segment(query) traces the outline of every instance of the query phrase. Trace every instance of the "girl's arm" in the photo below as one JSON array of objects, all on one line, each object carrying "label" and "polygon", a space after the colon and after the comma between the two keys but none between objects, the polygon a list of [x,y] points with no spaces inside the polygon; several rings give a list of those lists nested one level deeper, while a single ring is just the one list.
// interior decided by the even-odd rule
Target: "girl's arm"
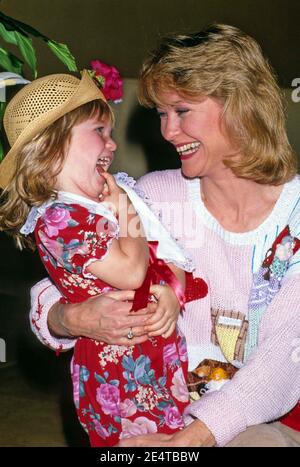
[{"label": "girl's arm", "polygon": [[121,289],[136,289],[142,285],[147,271],[149,261],[148,246],[137,214],[125,192],[117,186],[113,176],[107,173],[101,175],[106,178],[108,189],[108,194],[105,194],[105,201],[113,204],[117,210],[120,230],[118,239],[113,239],[109,249],[109,253],[103,260],[94,262],[86,269],[95,276],[108,283],[112,286]]}]

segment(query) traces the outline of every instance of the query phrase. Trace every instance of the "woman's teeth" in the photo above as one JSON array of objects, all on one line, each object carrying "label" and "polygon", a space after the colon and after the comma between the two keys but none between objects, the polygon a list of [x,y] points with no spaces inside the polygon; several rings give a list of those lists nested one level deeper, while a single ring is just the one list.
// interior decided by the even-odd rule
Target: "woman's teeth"
[{"label": "woman's teeth", "polygon": [[197,151],[201,144],[200,142],[195,142],[187,144],[181,146],[177,146],[176,149],[180,156],[181,155],[188,155],[193,153]]}]

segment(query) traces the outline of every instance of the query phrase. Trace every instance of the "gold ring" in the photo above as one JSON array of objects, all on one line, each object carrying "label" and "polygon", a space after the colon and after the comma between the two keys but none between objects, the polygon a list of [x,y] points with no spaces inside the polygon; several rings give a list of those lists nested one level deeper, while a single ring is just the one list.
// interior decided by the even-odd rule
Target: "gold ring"
[{"label": "gold ring", "polygon": [[132,329],[132,327],[131,327],[127,335],[127,337],[129,340],[133,339],[134,335]]}]

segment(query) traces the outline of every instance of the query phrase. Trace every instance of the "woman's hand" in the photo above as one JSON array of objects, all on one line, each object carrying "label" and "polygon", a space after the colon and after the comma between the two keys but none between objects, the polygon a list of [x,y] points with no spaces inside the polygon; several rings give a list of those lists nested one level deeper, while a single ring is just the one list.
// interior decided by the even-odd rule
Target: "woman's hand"
[{"label": "woman's hand", "polygon": [[180,310],[180,306],[177,298],[173,290],[170,286],[166,285],[152,285],[150,289],[150,293],[154,295],[158,302],[155,313],[151,317],[146,324],[145,329],[150,337],[155,336],[161,335],[165,338],[169,337],[175,329],[178,317]]},{"label": "woman's hand", "polygon": [[[131,308],[134,295],[134,291],[113,291],[89,299],[84,302],[76,304],[62,304],[58,303],[53,306],[49,312],[48,317],[48,325],[50,330],[54,335],[62,337],[76,337],[83,336],[110,344],[121,345],[135,345],[146,341],[148,337],[144,327],[145,322],[149,319],[149,315],[152,311],[151,307],[134,313],[130,313]],[[134,338],[130,339],[127,336],[131,328]]]},{"label": "woman's hand", "polygon": [[184,429],[171,435],[162,433],[158,434],[149,434],[120,440],[117,447],[161,447],[165,448],[170,447],[213,447],[215,444],[215,438],[205,424],[199,420],[196,420]]}]

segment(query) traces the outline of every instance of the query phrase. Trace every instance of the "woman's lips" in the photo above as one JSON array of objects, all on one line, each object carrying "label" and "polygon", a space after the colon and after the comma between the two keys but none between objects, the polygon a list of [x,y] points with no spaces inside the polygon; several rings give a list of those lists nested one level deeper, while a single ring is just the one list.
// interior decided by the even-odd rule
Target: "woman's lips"
[{"label": "woman's lips", "polygon": [[197,150],[193,152],[188,154],[180,154],[180,160],[186,160],[191,158],[197,151]]},{"label": "woman's lips", "polygon": [[198,150],[201,145],[200,141],[192,141],[194,142],[180,144],[176,145],[176,149],[179,156],[181,160],[185,160],[188,159],[194,155]]}]

